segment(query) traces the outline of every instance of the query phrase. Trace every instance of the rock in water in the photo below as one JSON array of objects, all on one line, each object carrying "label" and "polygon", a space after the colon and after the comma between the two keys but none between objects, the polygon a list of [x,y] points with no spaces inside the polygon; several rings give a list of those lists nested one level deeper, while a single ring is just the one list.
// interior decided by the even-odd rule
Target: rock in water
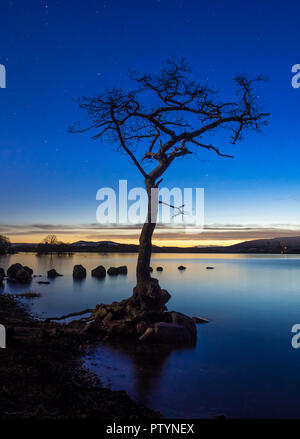
[{"label": "rock in water", "polygon": [[15,279],[16,274],[18,270],[22,269],[23,267],[20,263],[16,263],[12,265],[8,268],[7,272],[7,276],[11,278]]},{"label": "rock in water", "polygon": [[207,323],[211,320],[209,320],[203,317],[195,316],[197,317],[192,317],[193,321],[197,324]]},{"label": "rock in water", "polygon": [[47,272],[47,277],[49,278],[53,278],[61,276],[64,276],[61,274],[57,273],[55,269],[52,269]]},{"label": "rock in water", "polygon": [[106,275],[106,270],[104,266],[101,265],[97,267],[91,271],[91,275],[94,277],[100,278],[104,278]]},{"label": "rock in water", "polygon": [[158,271],[163,271],[163,267],[160,266],[155,269]]},{"label": "rock in water", "polygon": [[178,270],[184,270],[187,268],[184,266],[180,265],[178,268]]},{"label": "rock in water", "polygon": [[30,268],[26,266],[23,266],[23,269],[28,272],[31,277],[33,274],[33,270]]},{"label": "rock in water", "polygon": [[123,274],[127,274],[127,266],[121,266],[119,267],[110,267],[107,271],[108,274],[112,276],[115,275]]},{"label": "rock in water", "polygon": [[216,267],[208,266],[207,265],[206,269],[214,269]]},{"label": "rock in water", "polygon": [[81,265],[75,265],[73,269],[73,278],[78,280],[83,279],[86,277],[87,273],[85,268],[80,264]]},{"label": "rock in water", "polygon": [[3,268],[0,267],[0,282],[2,282],[2,280],[3,280],[5,276],[5,272]]},{"label": "rock in water", "polygon": [[32,277],[28,271],[23,268],[22,268],[18,270],[15,276],[15,280],[18,282],[23,283],[29,283],[32,279]]},{"label": "rock in water", "polygon": [[172,311],[171,314],[172,319],[172,323],[181,325],[185,327],[189,332],[192,339],[196,339],[197,335],[197,331],[195,323],[193,319],[189,317],[184,314],[178,312]]},{"label": "rock in water", "polygon": [[7,271],[7,275],[9,278],[21,283],[29,283],[32,279],[33,270],[28,267],[23,267],[21,264],[18,263],[11,265]]},{"label": "rock in water", "polygon": [[162,322],[157,322],[154,327],[155,335],[155,339],[157,342],[171,344],[189,344],[193,342],[193,338],[188,330],[185,326],[179,324]]}]

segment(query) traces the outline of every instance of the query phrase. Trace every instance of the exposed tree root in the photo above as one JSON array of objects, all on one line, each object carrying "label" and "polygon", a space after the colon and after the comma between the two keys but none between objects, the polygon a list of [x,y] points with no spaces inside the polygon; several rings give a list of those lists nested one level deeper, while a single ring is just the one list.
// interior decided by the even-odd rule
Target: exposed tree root
[{"label": "exposed tree root", "polygon": [[64,315],[60,317],[49,317],[44,320],[47,322],[49,322],[53,320],[57,320],[57,321],[66,319],[67,318],[74,317],[82,315],[89,313],[94,313],[95,310],[90,308],[79,312],[75,312]]}]

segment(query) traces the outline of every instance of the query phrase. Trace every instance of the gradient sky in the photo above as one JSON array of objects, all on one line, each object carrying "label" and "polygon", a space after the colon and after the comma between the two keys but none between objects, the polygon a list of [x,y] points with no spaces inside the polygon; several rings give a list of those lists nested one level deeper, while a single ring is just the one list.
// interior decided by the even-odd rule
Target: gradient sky
[{"label": "gradient sky", "polygon": [[173,56],[186,57],[195,67],[201,78],[215,88],[219,88],[222,95],[231,97],[233,93],[232,77],[237,73],[246,72],[251,76],[266,75],[270,79],[258,88],[259,101],[272,116],[262,135],[250,133],[243,142],[233,146],[225,135],[217,136],[215,142],[221,150],[236,155],[233,160],[205,152],[198,157],[181,160],[166,173],[165,186],[205,187],[205,222],[208,228],[204,234],[194,235],[170,233],[165,229],[158,230],[155,242],[190,244],[230,243],[247,239],[300,234],[299,126],[300,112],[300,89],[291,88],[291,66],[300,62],[300,4],[294,1],[239,1],[153,0],[77,1],[0,0],[0,61],[7,69],[7,89],[0,89],[0,158],[1,168],[0,233],[5,233],[15,242],[37,242],[50,231],[67,241],[82,239],[110,239],[135,243],[138,230],[101,229],[96,223],[96,191],[103,186],[115,187],[119,179],[128,179],[130,186],[143,186],[142,178],[128,159],[110,145],[100,145],[87,134],[68,134],[68,126],[85,118],[71,98],[96,93],[107,86],[128,86],[127,69],[155,72],[166,58]]}]

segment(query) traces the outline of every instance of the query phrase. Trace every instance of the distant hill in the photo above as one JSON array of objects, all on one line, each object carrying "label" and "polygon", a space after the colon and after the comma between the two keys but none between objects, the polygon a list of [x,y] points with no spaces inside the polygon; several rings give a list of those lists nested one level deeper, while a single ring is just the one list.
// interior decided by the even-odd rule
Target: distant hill
[{"label": "distant hill", "polygon": [[[217,246],[201,247],[197,246],[191,247],[152,246],[153,253],[239,253],[272,253],[276,254],[281,253],[293,253],[300,254],[300,236],[294,237],[286,237],[267,239],[262,239],[247,241],[228,246]],[[138,252],[138,245],[134,244],[124,244],[111,241],[95,241],[97,242],[80,240],[71,244],[67,244],[66,249],[62,251],[71,252],[75,251],[78,252],[119,252],[123,253],[128,252]],[[36,251],[37,247],[37,244],[12,244],[12,248],[16,251]]]},{"label": "distant hill", "polygon": [[280,252],[289,253],[295,252],[300,254],[300,235],[295,237],[283,237],[268,239],[261,239],[243,242],[229,246],[225,247],[226,251],[239,252],[250,252],[254,253],[256,252],[275,253],[282,253]]}]

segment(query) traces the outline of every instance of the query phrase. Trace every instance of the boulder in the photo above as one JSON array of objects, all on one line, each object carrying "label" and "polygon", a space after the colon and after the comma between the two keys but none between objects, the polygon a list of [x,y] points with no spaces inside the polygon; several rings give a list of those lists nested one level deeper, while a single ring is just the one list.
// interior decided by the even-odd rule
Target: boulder
[{"label": "boulder", "polygon": [[14,278],[17,282],[24,283],[29,283],[32,279],[32,277],[28,271],[23,268],[20,268],[16,273]]},{"label": "boulder", "polygon": [[94,277],[99,278],[104,278],[106,275],[106,268],[105,270],[104,266],[101,265],[97,267],[91,271],[91,275]]},{"label": "boulder", "polygon": [[41,284],[50,284],[50,282],[48,281],[39,281],[36,283]]},{"label": "boulder", "polygon": [[75,265],[73,269],[73,278],[78,280],[83,279],[86,277],[87,273],[85,268],[80,264],[81,265]]},{"label": "boulder", "polygon": [[214,269],[216,267],[211,266],[207,266],[206,269]]},{"label": "boulder", "polygon": [[197,317],[192,317],[193,321],[197,324],[208,323],[209,321],[209,320],[203,317],[195,316]]},{"label": "boulder", "polygon": [[32,279],[33,270],[28,267],[23,267],[20,263],[16,263],[16,264],[11,265],[7,271],[7,276],[17,282],[24,283],[29,283]]},{"label": "boulder", "polygon": [[127,266],[121,266],[119,267],[110,267],[107,271],[108,274],[112,276],[121,274],[125,274],[126,276],[128,269],[127,271]]},{"label": "boulder", "polygon": [[185,266],[181,265],[178,267],[178,270],[184,270],[187,268]]},{"label": "boulder", "polygon": [[0,282],[2,282],[2,281],[6,275],[4,269],[0,267]]},{"label": "boulder", "polygon": [[58,272],[54,269],[52,269],[47,272],[47,277],[49,278],[53,278],[61,276],[63,276],[62,274],[56,273]]},{"label": "boulder", "polygon": [[160,266],[155,269],[158,271],[163,271],[163,267]]},{"label": "boulder", "polygon": [[23,269],[28,272],[31,277],[32,277],[33,273],[33,270],[30,268],[26,266],[23,266]]},{"label": "boulder", "polygon": [[153,272],[153,269],[150,265],[149,270],[151,272]]},{"label": "boulder", "polygon": [[154,325],[155,341],[160,343],[173,344],[190,344],[194,341],[188,329],[184,326],[179,324],[162,322],[159,322]]},{"label": "boulder", "polygon": [[184,314],[178,312],[172,311],[171,314],[172,319],[172,323],[181,325],[185,327],[189,332],[192,338],[196,340],[197,332],[195,321],[191,318],[189,317]]},{"label": "boulder", "polygon": [[18,270],[22,269],[24,267],[19,263],[15,263],[8,268],[7,272],[7,276],[10,278],[15,279],[16,274]]}]

